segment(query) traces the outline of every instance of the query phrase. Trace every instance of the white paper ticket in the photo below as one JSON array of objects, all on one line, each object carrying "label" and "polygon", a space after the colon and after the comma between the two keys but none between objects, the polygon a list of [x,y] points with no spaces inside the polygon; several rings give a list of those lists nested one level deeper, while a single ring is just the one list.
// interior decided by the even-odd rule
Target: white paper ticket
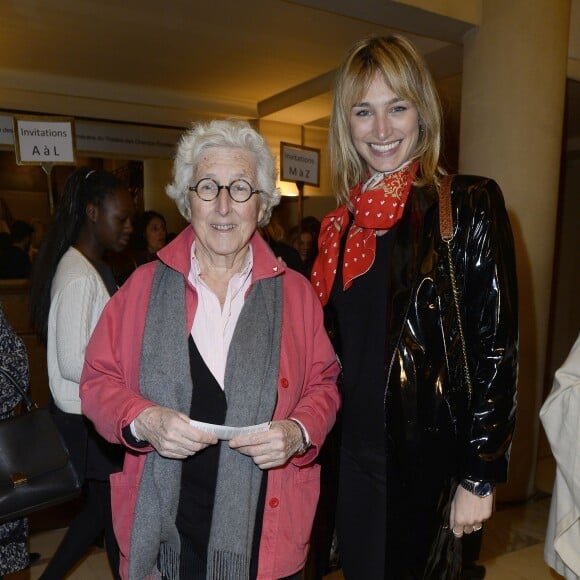
[{"label": "white paper ticket", "polygon": [[242,427],[231,427],[229,426],[212,424],[193,420],[189,420],[191,425],[196,428],[215,435],[218,439],[225,440],[229,440],[241,435],[252,433],[269,431],[270,426],[270,422],[254,425]]}]

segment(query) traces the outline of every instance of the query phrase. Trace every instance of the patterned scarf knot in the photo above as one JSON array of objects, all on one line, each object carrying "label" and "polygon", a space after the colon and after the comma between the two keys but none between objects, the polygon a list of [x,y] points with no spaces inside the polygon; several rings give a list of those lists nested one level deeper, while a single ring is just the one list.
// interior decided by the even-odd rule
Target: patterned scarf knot
[{"label": "patterned scarf knot", "polygon": [[[376,238],[377,232],[389,230],[400,220],[419,164],[415,163],[406,166],[390,174],[376,173],[365,182],[354,187],[350,192],[350,198],[353,209],[353,219],[349,229],[345,246],[342,268],[343,280],[343,291],[351,286],[354,279],[366,273],[374,262],[376,251]],[[319,252],[313,267],[311,281],[323,305],[328,302],[337,271],[340,248],[340,241],[349,224],[349,209],[344,205],[327,215],[322,222],[319,238]]]}]

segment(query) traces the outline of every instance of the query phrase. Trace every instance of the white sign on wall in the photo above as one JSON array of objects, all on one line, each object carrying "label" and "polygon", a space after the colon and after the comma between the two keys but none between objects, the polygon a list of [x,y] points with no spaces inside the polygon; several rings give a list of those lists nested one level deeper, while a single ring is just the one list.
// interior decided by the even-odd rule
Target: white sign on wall
[{"label": "white sign on wall", "polygon": [[76,129],[77,150],[90,154],[106,155],[111,154],[132,158],[172,158],[175,153],[176,147],[183,131],[175,129],[113,123],[100,123],[77,120]]},{"label": "white sign on wall", "polygon": [[319,185],[319,170],[320,150],[314,148],[282,142],[281,141],[280,158],[280,179],[284,181],[290,181],[299,182],[318,187]]},{"label": "white sign on wall", "polygon": [[75,164],[74,118],[57,117],[20,116],[13,116],[16,160],[18,165],[31,165],[51,164],[60,165]]},{"label": "white sign on wall", "polygon": [[[109,155],[113,155],[130,159],[163,158],[172,158],[183,131],[179,129],[134,125],[119,123],[88,121],[76,119],[74,125],[75,147],[77,155],[84,155],[105,157]],[[15,146],[13,119],[12,115],[0,113],[0,146]]]}]

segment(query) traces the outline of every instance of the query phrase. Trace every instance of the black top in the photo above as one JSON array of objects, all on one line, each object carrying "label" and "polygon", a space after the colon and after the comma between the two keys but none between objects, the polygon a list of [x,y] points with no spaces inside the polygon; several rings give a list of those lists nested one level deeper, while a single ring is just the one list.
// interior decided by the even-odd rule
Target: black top
[{"label": "black top", "polygon": [[[343,369],[342,445],[353,452],[370,451],[384,457],[385,426],[384,421],[384,399],[386,383],[385,348],[386,335],[387,293],[386,274],[390,251],[390,241],[392,237],[389,232],[385,235],[377,237],[376,256],[373,264],[368,272],[354,280],[348,290],[343,290],[342,266],[338,268],[329,303],[329,314],[334,323],[335,341]],[[341,244],[339,264],[342,265],[346,235],[344,235]]]},{"label": "black top", "polygon": [[[218,469],[220,448],[220,444],[210,446],[183,461],[180,499],[176,522],[179,532],[189,538],[197,554],[205,558],[210,531]],[[202,358],[192,337],[189,336],[190,363],[193,386],[190,416],[196,420],[219,425],[224,425],[227,408],[227,404],[224,392]]]},{"label": "black top", "polygon": [[[206,558],[209,540],[219,464],[220,444],[206,448],[183,461],[180,497],[176,521],[176,525],[181,535],[187,538],[187,542],[203,562]],[[189,341],[190,364],[193,387],[190,417],[196,420],[216,424],[223,425],[226,417],[227,405],[225,394],[203,359],[191,335]],[[260,537],[261,533],[267,479],[263,475],[257,509],[251,558],[250,579],[256,578]]]},{"label": "black top", "polygon": [[116,291],[118,290],[118,286],[111,269],[108,264],[104,263],[96,263],[91,261],[91,263],[97,271],[101,277],[105,285],[110,296],[113,296]]}]

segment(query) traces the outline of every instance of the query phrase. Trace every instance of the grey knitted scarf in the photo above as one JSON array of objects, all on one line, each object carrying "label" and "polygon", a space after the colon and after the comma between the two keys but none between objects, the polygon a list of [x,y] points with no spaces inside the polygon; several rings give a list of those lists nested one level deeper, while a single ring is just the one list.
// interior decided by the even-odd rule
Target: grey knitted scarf
[{"label": "grey knitted scarf", "polygon": [[[276,404],[282,317],[282,281],[279,276],[254,282],[246,299],[235,329],[228,353],[224,381],[227,409],[225,425],[243,426],[270,421]],[[189,414],[192,394],[188,346],[190,329],[186,328],[185,280],[182,274],[171,269],[160,262],[157,267],[153,283],[144,332],[140,368],[140,388],[142,395],[158,404]],[[230,449],[225,441],[221,443],[213,516],[208,547],[207,580],[243,580],[248,579],[256,512],[262,474],[250,458]],[[182,461],[165,458],[152,451],[147,457],[139,487],[134,515],[129,560],[129,579],[159,578],[158,561],[164,578],[179,579],[180,539],[175,523],[180,493]]]}]

